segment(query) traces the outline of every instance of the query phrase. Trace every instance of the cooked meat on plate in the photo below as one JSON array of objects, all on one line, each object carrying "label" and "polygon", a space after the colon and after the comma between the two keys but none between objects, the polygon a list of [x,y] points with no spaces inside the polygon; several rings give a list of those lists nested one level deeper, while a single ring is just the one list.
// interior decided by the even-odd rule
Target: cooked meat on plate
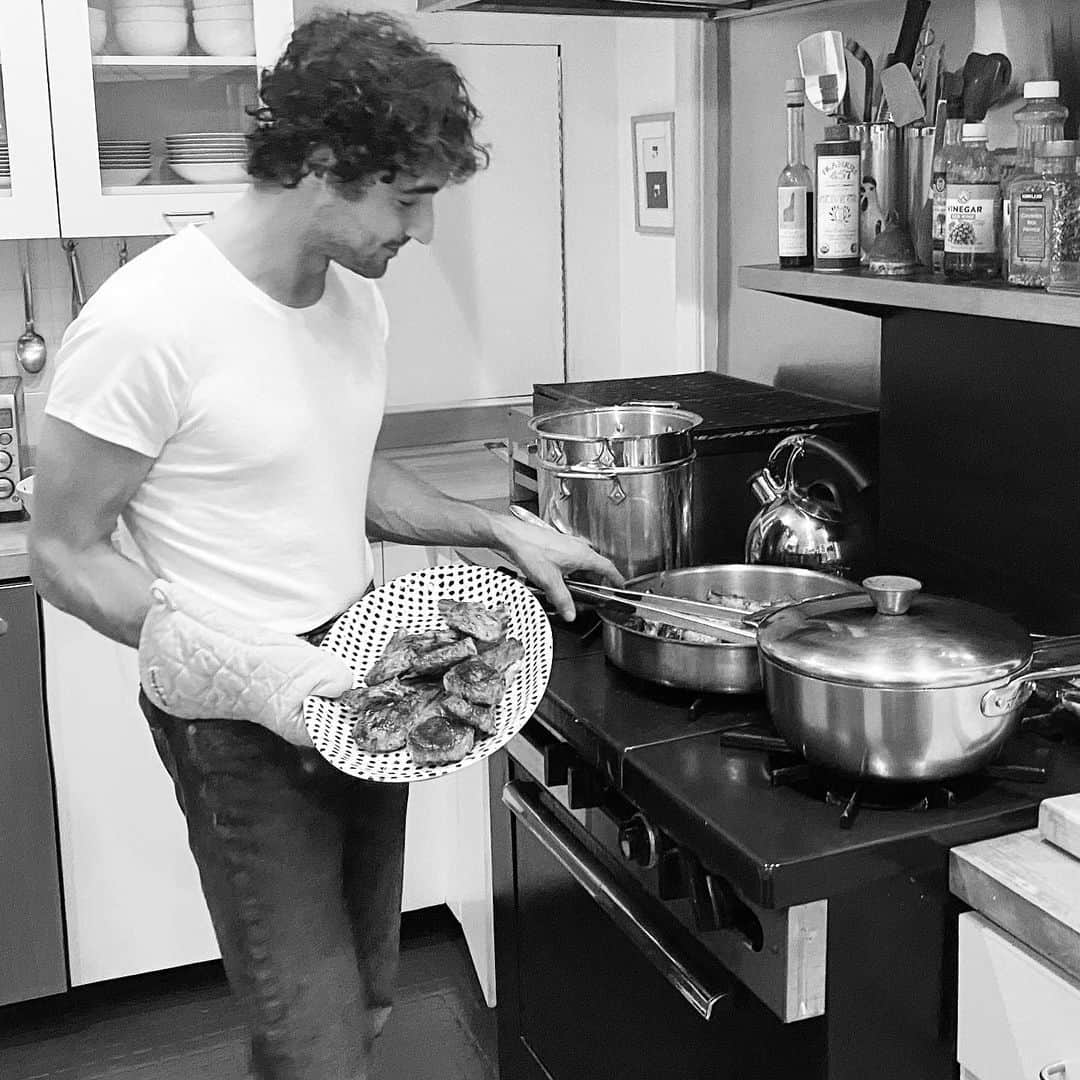
[{"label": "cooked meat on plate", "polygon": [[502,607],[491,609],[481,604],[439,599],[439,610],[448,627],[414,633],[394,632],[383,653],[364,676],[364,685],[346,692],[338,701],[355,719],[351,737],[363,751],[382,754],[407,747],[415,764],[440,765],[462,760],[478,739],[496,732],[496,708],[519,669],[525,653],[521,642],[506,636],[507,614]]}]

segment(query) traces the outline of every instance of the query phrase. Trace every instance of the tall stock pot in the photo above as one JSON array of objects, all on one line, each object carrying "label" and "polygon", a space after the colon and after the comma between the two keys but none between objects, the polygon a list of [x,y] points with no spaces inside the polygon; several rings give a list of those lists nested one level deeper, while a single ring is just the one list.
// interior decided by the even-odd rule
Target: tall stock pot
[{"label": "tall stock pot", "polygon": [[692,433],[702,417],[669,405],[632,404],[574,410],[538,416],[529,423],[537,442],[538,488],[540,517],[561,531],[577,535],[613,561],[627,578],[690,564],[691,560],[691,506],[694,453]]},{"label": "tall stock pot", "polygon": [[884,780],[909,781],[938,779],[973,772],[991,761],[1017,726],[1020,712],[1036,681],[1080,673],[1080,665],[1034,670],[1036,652],[1067,644],[1075,647],[1077,639],[1046,639],[1034,645],[1028,633],[1008,617],[972,603],[922,594],[920,583],[910,578],[876,577],[863,582],[865,593],[808,600],[770,613],[758,626],[757,641],[768,708],[778,732],[810,761],[857,775]]}]

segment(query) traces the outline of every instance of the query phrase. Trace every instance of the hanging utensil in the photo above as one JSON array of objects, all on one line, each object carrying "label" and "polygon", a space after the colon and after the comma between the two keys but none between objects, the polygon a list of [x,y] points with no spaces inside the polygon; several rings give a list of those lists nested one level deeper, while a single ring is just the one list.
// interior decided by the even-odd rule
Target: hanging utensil
[{"label": "hanging utensil", "polygon": [[27,372],[32,374],[40,372],[45,364],[47,355],[46,342],[35,330],[33,297],[28,244],[24,241],[20,241],[19,246],[25,313],[25,329],[15,342],[15,352],[18,363]]},{"label": "hanging utensil", "polygon": [[901,26],[895,47],[891,55],[891,63],[901,63],[911,69],[914,62],[927,13],[930,6],[930,0],[907,0]]},{"label": "hanging utensil", "polygon": [[117,253],[118,269],[122,268],[128,263],[128,247],[126,238],[122,238],[118,241],[117,248]]},{"label": "hanging utensil", "polygon": [[71,318],[76,319],[85,303],[85,291],[77,254],[77,241],[70,239],[64,239],[61,243],[67,257],[72,284],[71,305]]},{"label": "hanging utensil", "polygon": [[846,51],[862,64],[864,71],[864,85],[861,114],[863,123],[870,123],[872,119],[874,84],[874,65],[872,59],[866,51],[858,42],[851,38],[846,38],[844,44]]},{"label": "hanging utensil", "polygon": [[847,90],[847,72],[843,34],[838,31],[822,31],[808,36],[797,44],[796,49],[801,74],[804,80],[807,101],[820,112],[831,117],[839,112]]}]

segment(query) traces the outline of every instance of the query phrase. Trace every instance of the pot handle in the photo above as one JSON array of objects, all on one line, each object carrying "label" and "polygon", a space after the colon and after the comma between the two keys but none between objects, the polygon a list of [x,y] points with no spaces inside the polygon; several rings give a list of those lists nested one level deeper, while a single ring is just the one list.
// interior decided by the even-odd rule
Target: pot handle
[{"label": "pot handle", "polygon": [[1026,671],[1015,675],[1005,684],[987,691],[981,702],[981,710],[986,717],[998,717],[1016,708],[1024,702],[1035,684],[1047,680],[1080,676],[1080,664],[1075,664],[1048,668],[1037,671]]},{"label": "pot handle", "polygon": [[682,405],[676,401],[646,400],[631,400],[618,403],[618,407],[622,408],[637,407],[643,407],[660,408],[680,410]]},{"label": "pot handle", "polygon": [[817,451],[834,462],[844,470],[852,481],[857,491],[861,492],[871,484],[871,477],[843,448],[829,439],[811,434],[800,433],[783,438],[773,449],[768,460],[767,467],[775,477],[776,473],[775,465],[784,452],[790,447],[791,451],[786,470],[786,478],[790,482],[791,472],[795,459],[809,449]]}]

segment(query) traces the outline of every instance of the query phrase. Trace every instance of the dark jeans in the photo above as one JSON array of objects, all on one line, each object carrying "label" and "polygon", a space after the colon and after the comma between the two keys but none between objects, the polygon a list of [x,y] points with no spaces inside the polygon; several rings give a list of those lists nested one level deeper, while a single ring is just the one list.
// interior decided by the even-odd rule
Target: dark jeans
[{"label": "dark jeans", "polygon": [[389,1014],[398,956],[407,785],[365,782],[343,775],[313,750],[296,748],[257,724],[225,720],[186,721],[164,714],[140,693],[140,703],[187,820],[189,844],[194,855],[232,992],[242,1005],[251,1033],[251,1066],[258,1080],[362,1080],[366,1077],[371,1045]]}]

